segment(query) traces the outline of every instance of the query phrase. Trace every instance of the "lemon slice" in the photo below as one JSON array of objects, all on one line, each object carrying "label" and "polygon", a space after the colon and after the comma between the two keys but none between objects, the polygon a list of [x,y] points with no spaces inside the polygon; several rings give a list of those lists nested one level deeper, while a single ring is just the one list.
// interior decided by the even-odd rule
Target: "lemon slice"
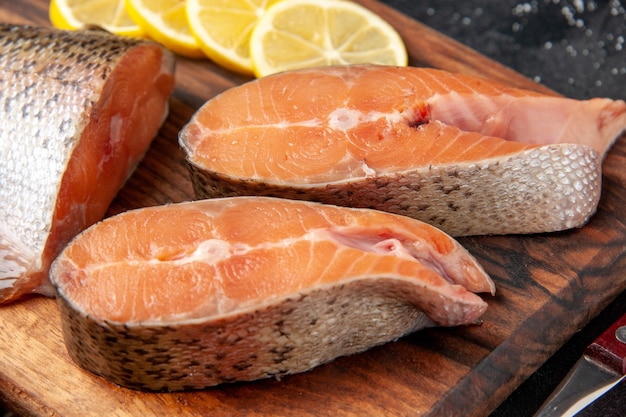
[{"label": "lemon slice", "polygon": [[134,22],[127,13],[124,4],[124,0],[52,0],[49,7],[49,17],[52,25],[58,28],[71,30],[75,30],[91,24],[100,26],[110,32],[120,35],[141,37],[144,33]]},{"label": "lemon slice", "polygon": [[187,17],[191,31],[195,36],[205,54],[215,62],[233,71],[246,74],[252,74],[252,65],[250,59],[249,39],[252,31],[260,17],[264,14],[267,8],[279,0],[187,0],[186,9]]},{"label": "lemon slice", "polygon": [[189,57],[203,57],[204,55],[193,35],[190,32],[185,13],[185,0],[126,0],[126,8],[129,15],[149,37],[162,44],[172,51],[178,54]]},{"label": "lemon slice", "polygon": [[300,68],[327,65],[360,64],[366,63],[401,66],[407,65],[408,59],[404,42],[393,27],[377,15],[362,6],[348,1],[332,0],[290,0],[278,2],[270,8],[260,19],[251,35],[250,44],[250,54],[255,75],[259,77],[282,71]]}]

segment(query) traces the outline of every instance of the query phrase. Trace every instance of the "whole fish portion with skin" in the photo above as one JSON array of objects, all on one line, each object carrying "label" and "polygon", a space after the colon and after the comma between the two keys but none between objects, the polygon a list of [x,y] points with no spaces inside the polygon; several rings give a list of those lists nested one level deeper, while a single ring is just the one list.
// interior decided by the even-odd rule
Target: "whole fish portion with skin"
[{"label": "whole fish portion with skin", "polygon": [[556,231],[582,226],[595,213],[601,192],[601,163],[607,150],[626,127],[626,103],[620,100],[596,99],[581,101],[507,87],[484,79],[432,69],[357,65],[300,70],[266,77],[229,90],[208,101],[182,130],[178,139],[186,154],[198,197],[263,195],[313,200],[338,205],[373,208],[413,217],[430,223],[455,236],[466,235],[528,233]]},{"label": "whole fish portion with skin", "polygon": [[0,23],[0,219],[0,304],[16,300],[26,294],[37,293],[52,296],[54,291],[47,276],[50,264],[67,242],[86,227],[102,219],[110,203],[143,156],[168,113],[168,101],[174,85],[174,56],[155,42],[115,36],[102,30],[64,31],[51,28]]}]

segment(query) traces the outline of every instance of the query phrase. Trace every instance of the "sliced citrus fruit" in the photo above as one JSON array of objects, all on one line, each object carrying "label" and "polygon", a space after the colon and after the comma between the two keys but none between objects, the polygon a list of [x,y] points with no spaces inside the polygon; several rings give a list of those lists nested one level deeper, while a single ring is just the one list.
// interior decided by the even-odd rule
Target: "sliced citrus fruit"
[{"label": "sliced citrus fruit", "polygon": [[259,77],[287,70],[315,66],[366,63],[402,66],[407,65],[408,59],[404,42],[395,29],[380,17],[362,6],[348,1],[330,0],[291,0],[279,2],[269,8],[259,20],[251,35],[250,44],[250,54],[255,75]]},{"label": "sliced citrus fruit", "polygon": [[126,0],[126,8],[131,18],[147,33],[149,37],[162,44],[169,49],[174,52],[181,55],[191,57],[203,57],[204,55],[193,35],[190,32],[185,13],[185,0]]},{"label": "sliced citrus fruit", "polygon": [[74,30],[79,29],[87,25],[97,25],[113,33],[120,35],[141,37],[143,35],[143,31],[130,17],[126,11],[124,0],[52,0],[49,7],[49,17],[53,26],[63,29]]},{"label": "sliced citrus fruit", "polygon": [[199,42],[201,48],[208,57],[217,63],[236,72],[252,74],[252,65],[250,59],[249,39],[252,31],[260,17],[264,14],[267,8],[279,0],[187,0],[186,5],[187,17],[191,31]]}]

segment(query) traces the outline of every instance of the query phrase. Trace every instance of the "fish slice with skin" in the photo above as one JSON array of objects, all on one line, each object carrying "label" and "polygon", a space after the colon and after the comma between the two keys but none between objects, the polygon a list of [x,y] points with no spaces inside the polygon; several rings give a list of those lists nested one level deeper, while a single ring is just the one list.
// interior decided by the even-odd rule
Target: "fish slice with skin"
[{"label": "fish slice with skin", "polygon": [[302,372],[340,356],[356,353],[428,326],[456,326],[476,323],[488,306],[475,292],[495,293],[495,285],[472,255],[451,237],[424,222],[376,210],[347,208],[302,201],[262,197],[237,197],[205,200],[137,209],[111,217],[85,230],[66,247],[51,267],[51,280],[57,288],[64,336],[70,356],[81,366],[122,386],[151,391],[198,389],[227,382],[244,381]]},{"label": "fish slice with skin", "polygon": [[0,304],[16,300],[27,294],[37,293],[51,296],[54,292],[47,276],[50,264],[66,243],[83,229],[103,217],[110,203],[143,156],[168,113],[168,99],[174,84],[174,56],[155,42],[116,36],[102,30],[71,31],[0,23],[0,221]]},{"label": "fish slice with skin", "polygon": [[626,126],[626,102],[599,98],[581,101],[507,87],[485,79],[425,68],[359,65],[319,68],[287,72],[259,79],[229,90],[205,103],[180,133],[179,141],[187,156],[196,194],[201,198],[242,195],[263,195],[311,200],[346,206],[374,208],[416,218],[430,223],[455,236],[466,235],[550,232],[578,227],[586,223],[597,207],[601,191],[601,163],[608,149]]}]

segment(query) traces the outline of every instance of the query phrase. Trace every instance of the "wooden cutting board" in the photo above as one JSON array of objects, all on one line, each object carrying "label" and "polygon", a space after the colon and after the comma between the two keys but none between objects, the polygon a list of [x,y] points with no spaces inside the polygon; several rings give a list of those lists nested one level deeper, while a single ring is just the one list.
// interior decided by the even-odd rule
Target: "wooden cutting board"
[{"label": "wooden cutting board", "polygon": [[[524,236],[474,237],[459,240],[479,259],[498,285],[497,296],[486,298],[490,305],[481,326],[424,330],[364,353],[340,359],[311,371],[277,380],[228,385],[197,392],[153,394],[122,389],[77,367],[67,356],[60,328],[60,320],[55,301],[37,296],[0,309],[0,397],[24,415],[51,416],[201,416],[267,416],[271,415],[352,416],[486,416],[581,327],[626,288],[626,226],[622,208],[626,206],[626,137],[620,138],[605,160],[603,194],[597,214],[581,229],[559,233]],[[110,208],[109,215],[134,208],[193,199],[192,187],[177,142],[177,133],[201,104],[221,91],[249,80],[213,65],[210,61],[180,59],[177,69],[177,86],[171,101],[171,113],[145,159]],[[359,0],[394,25],[405,39],[414,66],[430,66],[489,77],[506,83],[538,90],[548,90],[374,0]],[[0,20],[48,25],[46,1],[1,2]]]}]

